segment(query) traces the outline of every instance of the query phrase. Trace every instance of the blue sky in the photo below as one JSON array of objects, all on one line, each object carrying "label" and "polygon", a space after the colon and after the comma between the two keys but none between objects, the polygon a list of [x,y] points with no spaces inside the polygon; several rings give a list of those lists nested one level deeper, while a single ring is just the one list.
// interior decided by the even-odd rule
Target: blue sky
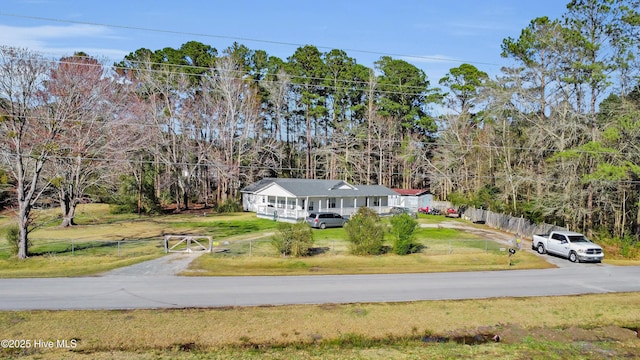
[{"label": "blue sky", "polygon": [[403,59],[423,69],[433,85],[451,68],[467,62],[493,75],[498,73],[500,67],[510,63],[500,57],[500,44],[505,37],[517,37],[533,18],[544,16],[557,19],[565,12],[567,0],[324,0],[320,1],[288,0],[265,1],[249,0],[242,1],[188,0],[173,1],[155,0],[102,1],[86,0],[3,0],[0,9],[0,45],[25,47],[51,57],[59,57],[81,51],[98,58],[119,61],[127,54],[143,47],[153,50],[169,47],[178,48],[183,43],[193,40],[214,46],[220,52],[236,41],[252,49],[266,50],[269,54],[285,59],[299,47],[308,44],[317,46],[322,52],[335,48],[344,50],[359,63],[369,67],[384,54]]}]

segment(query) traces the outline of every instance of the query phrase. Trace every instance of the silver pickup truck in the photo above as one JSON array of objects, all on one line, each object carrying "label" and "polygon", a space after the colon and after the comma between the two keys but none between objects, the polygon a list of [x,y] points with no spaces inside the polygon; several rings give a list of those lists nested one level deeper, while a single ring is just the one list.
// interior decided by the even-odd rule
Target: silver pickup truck
[{"label": "silver pickup truck", "polygon": [[591,261],[592,262],[602,262],[604,255],[602,248],[588,239],[583,234],[567,231],[554,231],[548,234],[533,235],[532,248],[541,254],[548,253],[564,257],[573,262]]}]

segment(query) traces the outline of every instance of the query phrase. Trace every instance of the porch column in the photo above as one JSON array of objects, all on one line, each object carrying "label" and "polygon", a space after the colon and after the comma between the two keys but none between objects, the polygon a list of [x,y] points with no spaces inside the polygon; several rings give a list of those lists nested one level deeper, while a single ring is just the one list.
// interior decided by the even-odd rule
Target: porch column
[{"label": "porch column", "polygon": [[279,216],[278,209],[278,196],[276,195],[275,197],[274,212],[273,214],[274,220],[277,220]]},{"label": "porch column", "polygon": [[340,198],[340,215],[344,215],[343,210],[343,203],[344,199],[342,198]]},{"label": "porch column", "polygon": [[296,219],[297,220],[299,216],[298,215],[298,199],[296,196],[295,201],[294,212],[294,216]]},{"label": "porch column", "polygon": [[284,210],[285,217],[289,217],[289,212],[288,205],[289,207],[288,201],[289,197],[285,197]]}]

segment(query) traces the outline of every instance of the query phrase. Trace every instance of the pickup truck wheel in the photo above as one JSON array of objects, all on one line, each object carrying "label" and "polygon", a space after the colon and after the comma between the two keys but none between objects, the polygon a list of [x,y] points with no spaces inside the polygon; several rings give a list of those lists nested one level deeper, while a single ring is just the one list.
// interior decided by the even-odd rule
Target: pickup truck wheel
[{"label": "pickup truck wheel", "polygon": [[573,251],[571,251],[569,255],[569,259],[570,261],[576,263],[574,262],[578,262],[578,258],[576,253]]},{"label": "pickup truck wheel", "polygon": [[540,254],[545,254],[546,252],[544,246],[542,244],[538,244],[537,248],[537,252]]}]

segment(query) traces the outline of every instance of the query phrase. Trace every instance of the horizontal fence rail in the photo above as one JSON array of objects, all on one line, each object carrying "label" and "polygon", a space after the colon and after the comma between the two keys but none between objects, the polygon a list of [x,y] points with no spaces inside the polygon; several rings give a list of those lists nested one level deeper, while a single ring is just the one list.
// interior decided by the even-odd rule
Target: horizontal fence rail
[{"label": "horizontal fence rail", "polygon": [[[484,253],[494,251],[505,251],[506,245],[500,242],[489,239],[432,239],[430,240],[420,240],[416,241],[423,246],[419,253],[425,255],[438,255]],[[272,244],[271,238],[265,238],[263,237],[243,240],[219,242],[215,242],[211,254],[215,256],[278,256]],[[311,250],[311,255],[346,255],[350,253],[348,242],[343,240],[317,240]],[[391,248],[385,249],[391,253]]]},{"label": "horizontal fence rail", "polygon": [[[34,256],[76,255],[82,255],[86,254],[93,255],[137,256],[158,253],[156,252],[163,250],[162,238],[153,239],[152,239],[90,240],[64,239],[52,241],[42,241],[37,239],[31,240],[33,243],[29,248],[29,253]],[[0,253],[10,253],[11,245],[0,246]]]}]

